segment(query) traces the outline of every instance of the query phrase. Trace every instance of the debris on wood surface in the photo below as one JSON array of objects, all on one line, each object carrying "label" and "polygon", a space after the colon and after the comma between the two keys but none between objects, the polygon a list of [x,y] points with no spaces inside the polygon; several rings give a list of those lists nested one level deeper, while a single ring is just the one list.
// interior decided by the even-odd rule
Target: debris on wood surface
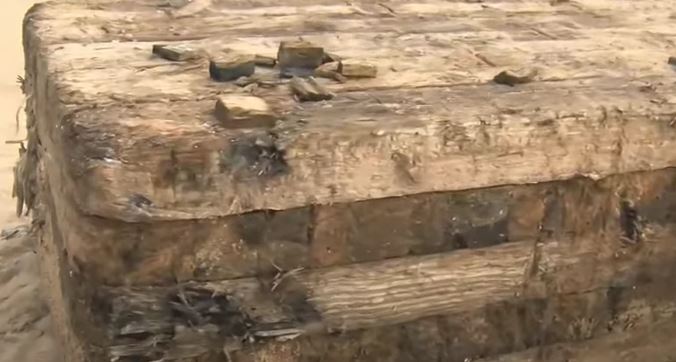
[{"label": "debris on wood surface", "polygon": [[529,83],[535,80],[535,76],[537,75],[537,70],[533,69],[526,69],[517,71],[505,70],[496,75],[493,79],[495,83],[512,86]]},{"label": "debris on wood surface", "polygon": [[676,66],[676,56],[670,56],[668,60],[668,64],[675,66]]},{"label": "debris on wood surface", "polygon": [[254,96],[231,94],[220,96],[216,102],[215,113],[217,117],[226,128],[244,128],[267,127],[273,127],[277,118],[265,100]]},{"label": "debris on wood surface", "polygon": [[255,71],[255,59],[253,56],[241,55],[236,56],[218,58],[210,60],[209,71],[210,77],[214,80],[223,82],[236,80],[241,77],[251,76]]},{"label": "debris on wood surface", "polygon": [[284,41],[280,43],[277,58],[277,62],[283,75],[287,74],[293,76],[311,75],[313,70],[322,64],[324,60],[324,49],[311,43],[303,41]]},{"label": "debris on wood surface", "polygon": [[152,49],[152,53],[167,60],[174,61],[185,61],[198,59],[202,56],[197,50],[187,45],[183,44],[155,44]]},{"label": "debris on wood surface", "polygon": [[240,77],[233,83],[241,87],[246,87],[254,84],[261,87],[266,88],[271,88],[283,84],[284,81],[279,79],[279,77],[269,74],[256,74],[245,77]]},{"label": "debris on wood surface", "polygon": [[277,60],[273,57],[266,56],[257,54],[256,56],[255,54],[254,61],[255,65],[263,67],[269,67],[271,68],[275,66],[277,62]]},{"label": "debris on wood surface", "polygon": [[339,72],[339,62],[330,62],[322,65],[315,69],[314,74],[315,76],[320,77],[331,79],[344,83],[348,79]]},{"label": "debris on wood surface", "polygon": [[351,78],[375,78],[377,74],[377,67],[373,64],[361,61],[355,60],[344,60],[339,62],[338,70],[340,74],[346,77]]},{"label": "debris on wood surface", "polygon": [[302,102],[311,101],[321,101],[333,99],[334,94],[329,91],[319,84],[315,79],[311,77],[306,80],[298,77],[293,77],[290,83],[290,86],[297,99]]}]

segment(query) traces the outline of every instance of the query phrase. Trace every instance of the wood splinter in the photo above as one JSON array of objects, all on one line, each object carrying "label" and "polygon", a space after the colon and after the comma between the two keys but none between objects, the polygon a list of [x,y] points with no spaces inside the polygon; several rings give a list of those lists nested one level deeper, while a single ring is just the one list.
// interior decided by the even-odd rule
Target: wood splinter
[{"label": "wood splinter", "polygon": [[520,84],[524,84],[532,82],[537,74],[537,70],[527,70],[515,71],[507,70],[503,71],[496,75],[493,79],[495,83],[511,86],[514,86]]},{"label": "wood splinter", "polygon": [[183,44],[169,45],[163,44],[154,44],[152,50],[153,54],[170,61],[185,61],[198,59],[201,57],[198,51],[191,47],[187,45]]},{"label": "wood splinter", "polygon": [[290,83],[291,90],[300,102],[313,101],[311,102],[329,100],[333,98],[334,94],[330,92],[318,83],[315,79],[311,77],[306,80],[295,76]]},{"label": "wood splinter", "polygon": [[277,119],[276,115],[270,108],[266,101],[258,97],[245,95],[230,94],[221,96],[217,99],[215,106],[215,112],[216,116],[226,128],[242,128],[273,127]]},{"label": "wood splinter", "polygon": [[235,56],[235,57],[212,59],[209,66],[209,73],[211,78],[216,81],[224,82],[237,80],[237,78],[251,76],[255,71],[255,61],[253,56]]}]

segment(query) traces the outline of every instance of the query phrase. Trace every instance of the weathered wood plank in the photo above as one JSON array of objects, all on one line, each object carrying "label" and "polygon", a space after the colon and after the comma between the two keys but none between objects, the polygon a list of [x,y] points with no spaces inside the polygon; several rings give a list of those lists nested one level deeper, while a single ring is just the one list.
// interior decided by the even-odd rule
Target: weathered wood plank
[{"label": "weathered wood plank", "polygon": [[[616,173],[658,169],[676,165],[669,151],[673,146],[673,85],[659,82],[674,75],[666,60],[674,37],[666,29],[669,2],[651,1],[616,4],[599,0],[581,7],[524,1],[491,2],[488,10],[475,3],[429,1],[421,4],[393,3],[396,14],[443,16],[414,24],[432,24],[427,34],[397,33],[386,27],[389,16],[362,14],[344,3],[318,7],[320,13],[333,14],[378,33],[330,31],[304,35],[304,39],[346,56],[378,65],[377,78],[335,83],[323,80],[337,96],[330,103],[300,106],[293,101],[285,84],[253,91],[282,116],[272,131],[231,131],[218,126],[210,106],[219,93],[238,92],[239,86],[210,83],[201,64],[178,64],[148,57],[152,43],[101,43],[106,38],[95,38],[96,43],[61,43],[43,33],[58,19],[78,18],[77,12],[61,15],[53,10],[65,5],[52,4],[35,10],[27,23],[27,45],[43,58],[40,62],[28,62],[39,86],[48,89],[37,101],[49,108],[41,125],[41,139],[68,164],[64,185],[85,213],[133,222],[205,218],[265,209],[278,210],[314,204],[328,204],[430,192],[565,179],[580,174],[600,177]],[[94,12],[77,21],[99,27],[98,20],[141,31],[151,21],[131,27],[127,16],[157,11],[153,2],[138,5],[101,3],[72,6]],[[235,51],[271,55],[285,36],[259,33],[253,38],[244,33],[193,42],[208,50],[230,48]],[[236,2],[214,2],[203,8],[226,26],[238,31],[227,16],[237,16],[255,25],[257,17],[308,16],[293,7],[247,8]],[[511,90],[489,82],[500,70],[521,66],[538,67],[540,80]],[[548,28],[519,25],[500,12],[529,15],[548,14],[552,19]],[[651,26],[662,26],[664,31],[638,32],[639,7],[655,18]],[[449,19],[461,19],[460,24],[476,22],[473,28],[435,33],[433,24],[457,24]],[[174,19],[202,23],[202,13]],[[365,8],[392,13],[377,4],[364,4]],[[486,18],[467,16],[473,10]],[[166,13],[157,18],[167,24]],[[588,157],[592,148],[598,156]],[[374,24],[361,24],[371,18]]]},{"label": "weathered wood plank", "polygon": [[[657,172],[619,175],[598,181],[583,179],[524,186],[507,186],[490,189],[440,193],[287,210],[278,212],[259,212],[213,219],[150,223],[130,223],[83,215],[65,194],[55,193],[56,207],[49,211],[56,214],[72,262],[94,282],[115,285],[163,284],[191,280],[214,280],[273,274],[279,269],[312,268],[450,251],[467,248],[479,248],[520,240],[575,235],[601,230],[620,238],[623,234],[619,208],[624,199],[631,201],[640,215],[653,223],[673,222],[673,217],[653,210],[672,210],[676,201],[674,197],[676,170],[669,169]],[[60,185],[62,168],[53,159],[45,159],[49,180],[54,185]]]},{"label": "weathered wood plank", "polygon": [[[190,325],[188,319],[196,321],[193,327],[205,336],[193,357],[212,350],[220,351],[228,343],[228,336],[234,340],[252,338],[261,342],[300,335],[320,335],[327,332],[345,332],[365,329],[384,333],[379,328],[440,316],[464,316],[505,303],[531,308],[541,301],[562,305],[551,308],[562,313],[563,321],[550,314],[551,323],[569,323],[568,329],[558,326],[551,331],[569,331],[563,336],[553,337],[545,343],[589,338],[616,330],[623,330],[673,316],[676,310],[670,292],[663,289],[674,274],[673,262],[676,252],[671,242],[674,229],[648,231],[643,245],[600,251],[593,246],[604,242],[600,236],[540,244],[529,242],[508,244],[478,251],[461,251],[445,254],[400,259],[313,271],[294,271],[266,281],[253,279],[210,283],[190,283],[176,289],[108,289],[92,306],[113,303],[111,321],[112,333],[125,343],[111,349],[122,356],[170,356],[163,346],[149,346],[143,338],[130,342],[122,331],[130,330],[141,336],[150,333],[156,338],[173,338],[174,325]],[[593,305],[601,301],[607,312],[599,314],[592,310],[580,310],[572,300]],[[241,319],[243,325],[235,329],[231,323],[220,325],[218,313],[234,313],[231,321]],[[294,362],[313,350],[301,339]],[[533,322],[545,330],[551,328],[543,321]],[[146,345],[141,353],[134,348],[135,344]],[[383,360],[384,355],[376,355],[374,360]],[[190,317],[190,311],[203,315]],[[497,316],[495,323],[506,322]],[[502,326],[512,331],[514,325]],[[213,333],[226,337],[212,338]]]},{"label": "weathered wood plank", "polygon": [[[525,34],[511,33],[517,40],[505,39],[502,31],[404,35],[388,32],[376,36],[366,33],[345,34],[337,33],[304,36],[304,38],[342,56],[370,62],[378,66],[378,76],[373,79],[353,80],[344,84],[327,83],[328,88],[339,93],[348,91],[435,86],[448,86],[487,83],[502,70],[527,66],[538,69],[538,81],[551,81],[597,77],[627,77],[631,79],[642,77],[672,75],[673,71],[666,63],[670,53],[664,50],[676,39],[676,34],[656,39],[630,29],[620,28],[609,30],[586,30],[575,39],[528,38]],[[212,82],[205,76],[206,67],[196,63],[177,63],[147,56],[155,43],[126,43],[64,44],[50,46],[45,49],[49,72],[59,76],[58,85],[64,88],[58,96],[66,103],[92,103],[156,101],[168,98],[183,100],[203,99],[209,96],[240,88]],[[237,53],[275,56],[280,43],[289,37],[276,36],[224,37],[179,43],[213,53],[225,50]],[[272,77],[279,71],[258,67],[257,72]],[[275,98],[284,92],[267,92],[269,97]],[[374,42],[382,45],[374,49]]]},{"label": "weathered wood plank", "polygon": [[[161,0],[138,3],[123,2],[119,4],[103,2],[85,4],[77,3],[66,6],[63,1],[56,5],[46,5],[37,10],[35,16],[43,21],[41,36],[53,43],[109,41],[191,39],[232,34],[279,34],[294,35],[300,33],[335,31],[394,30],[409,32],[451,31],[461,29],[478,31],[500,24],[509,24],[512,28],[551,27],[547,24],[559,22],[573,28],[578,24],[584,27],[603,27],[613,24],[641,24],[643,29],[668,32],[668,28],[659,25],[675,10],[673,4],[667,1],[640,1],[619,3],[607,0],[597,0],[554,6],[545,1],[489,1],[482,3],[458,1],[418,1],[414,2],[390,1],[386,7],[367,1],[349,4],[333,1],[312,2],[296,1],[283,6],[269,1],[252,3],[232,1],[210,2],[203,11],[194,14],[171,16],[180,10],[162,6]],[[136,18],[144,20],[130,25]],[[455,18],[443,24],[443,19]],[[435,22],[436,26],[429,26],[428,22]]]},{"label": "weathered wood plank", "polygon": [[[79,112],[63,125],[58,142],[81,147],[68,147],[71,174],[80,176],[70,185],[78,190],[77,203],[87,213],[130,221],[204,218],[263,209],[279,210],[311,204],[327,204],[429,192],[559,180],[581,175],[597,178],[619,173],[658,169],[676,165],[673,149],[676,139],[672,121],[675,110],[671,105],[652,107],[651,96],[619,81],[610,83],[593,82],[573,95],[553,84],[526,91],[519,89],[511,93],[488,87],[482,97],[501,92],[493,105],[480,105],[465,95],[468,88],[459,88],[354,94],[366,109],[358,113],[351,101],[336,100],[329,108],[308,106],[301,114],[293,115],[270,132],[221,130],[204,112],[196,121],[204,124],[188,125],[180,119],[210,108],[210,104],[184,104],[181,113],[159,116],[165,106],[145,104],[142,109]],[[537,105],[565,97],[567,104],[543,109]],[[456,101],[452,109],[435,108],[441,100]],[[149,201],[140,208],[135,201],[138,195]],[[618,103],[605,101],[611,97],[621,97],[623,101]],[[415,101],[398,103],[400,97]],[[613,108],[620,103],[627,108]]]}]

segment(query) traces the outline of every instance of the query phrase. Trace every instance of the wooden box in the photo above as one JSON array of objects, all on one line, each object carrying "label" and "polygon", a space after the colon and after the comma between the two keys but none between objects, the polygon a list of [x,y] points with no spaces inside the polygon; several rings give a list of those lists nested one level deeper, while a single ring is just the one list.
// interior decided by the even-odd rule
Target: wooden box
[{"label": "wooden box", "polygon": [[[676,3],[665,0],[567,2],[530,0],[440,1],[272,1],[57,0],[34,6],[25,19],[26,86],[29,140],[16,174],[20,207],[32,210],[41,246],[40,254],[56,324],[68,351],[67,361],[305,362],[392,361],[636,361],[676,355],[668,336],[675,336],[676,213],[676,72],[667,60],[675,54],[671,14],[676,13]],[[299,102],[278,67],[256,66],[254,75],[220,83],[209,78],[209,60],[225,55],[275,58],[280,43],[299,39],[325,50],[326,60],[377,66],[375,78],[310,79],[333,97],[317,102]],[[213,109],[224,94],[259,98],[278,119],[263,126],[226,127]],[[173,62],[151,54],[157,43],[194,51],[189,59]],[[528,74],[514,82],[495,81],[498,74]]]}]

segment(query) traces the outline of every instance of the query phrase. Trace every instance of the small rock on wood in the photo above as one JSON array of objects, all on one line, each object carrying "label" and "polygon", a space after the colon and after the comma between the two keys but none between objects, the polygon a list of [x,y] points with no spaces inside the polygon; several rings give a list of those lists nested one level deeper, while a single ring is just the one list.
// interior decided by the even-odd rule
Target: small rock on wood
[{"label": "small rock on wood", "polygon": [[216,100],[215,111],[216,117],[221,121],[224,127],[229,128],[244,128],[273,127],[277,118],[265,100],[255,96],[230,94],[221,96]]},{"label": "small rock on wood", "polygon": [[210,61],[209,72],[212,79],[214,80],[223,82],[236,80],[241,77],[251,76],[255,71],[255,61],[253,56],[236,56],[234,57],[213,59]]},{"label": "small rock on wood", "polygon": [[676,66],[676,56],[670,56],[668,60],[668,64],[675,66]]},{"label": "small rock on wood", "polygon": [[512,86],[519,84],[525,84],[534,81],[535,77],[537,73],[535,70],[528,70],[516,71],[505,70],[496,75],[493,79],[495,83]]},{"label": "small rock on wood", "polygon": [[314,71],[314,75],[320,77],[331,79],[333,79],[342,83],[346,81],[346,77],[339,73],[338,69],[339,69],[339,62],[329,62],[331,63],[326,63],[320,66]]},{"label": "small rock on wood", "polygon": [[168,60],[173,61],[186,61],[190,60],[199,59],[200,55],[198,51],[184,44],[169,45],[161,44],[154,44],[152,50],[153,54]]},{"label": "small rock on wood", "polygon": [[270,57],[261,55],[255,55],[254,61],[256,66],[266,67],[270,67],[270,68],[275,66],[277,61],[274,57]]},{"label": "small rock on wood", "polygon": [[321,101],[333,99],[334,95],[318,83],[315,79],[311,77],[306,80],[295,76],[290,82],[290,86],[292,91],[299,101],[303,102],[310,101]]},{"label": "small rock on wood", "polygon": [[282,41],[278,50],[277,60],[279,67],[283,70],[290,68],[297,68],[313,70],[322,64],[324,59],[324,52],[323,48],[308,42],[300,41]]},{"label": "small rock on wood", "polygon": [[377,68],[375,65],[365,62],[354,60],[344,60],[339,63],[338,69],[339,73],[346,77],[351,78],[372,78],[376,77],[377,73]]}]

